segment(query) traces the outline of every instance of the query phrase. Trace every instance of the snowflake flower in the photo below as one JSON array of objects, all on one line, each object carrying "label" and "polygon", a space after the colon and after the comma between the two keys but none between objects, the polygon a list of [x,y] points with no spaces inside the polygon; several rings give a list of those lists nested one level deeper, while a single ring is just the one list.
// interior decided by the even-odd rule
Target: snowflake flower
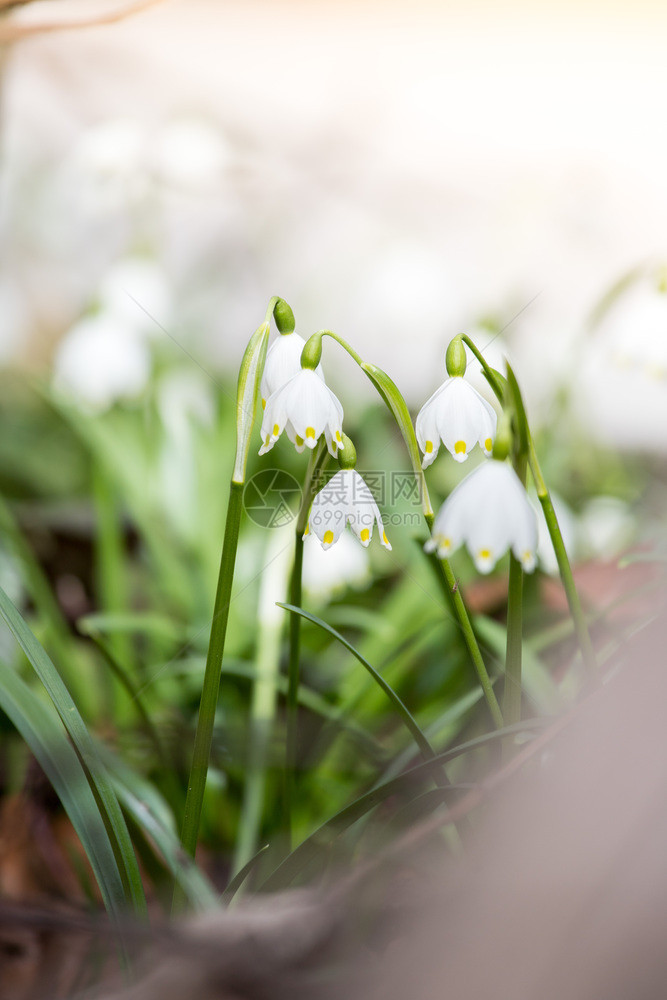
[{"label": "snowflake flower", "polygon": [[390,551],[392,547],[387,538],[379,509],[369,488],[361,476],[353,468],[346,468],[337,472],[314,498],[308,524],[303,538],[311,531],[319,540],[325,550],[337,542],[347,522],[364,547],[369,545],[375,523],[381,535],[381,544]]},{"label": "snowflake flower", "polygon": [[290,379],[270,395],[266,403],[261,429],[262,445],[258,454],[263,455],[270,450],[284,429],[298,452],[303,452],[304,446],[313,449],[323,432],[330,454],[335,458],[342,441],[343,408],[338,399],[313,369],[303,367]]},{"label": "snowflake flower", "polygon": [[423,548],[428,552],[436,551],[440,558],[446,558],[461,545],[465,543],[478,571],[485,574],[491,571],[500,558],[509,548],[528,573],[535,569],[538,534],[536,513],[529,500],[525,490],[511,466],[502,461],[494,460],[484,462],[458,485],[443,504],[434,521],[432,535]]},{"label": "snowflake flower", "polygon": [[[261,384],[261,390],[262,408],[265,409],[269,396],[282,386],[301,370],[301,354],[305,345],[304,339],[298,334],[292,332],[288,334],[282,334],[274,341],[267,354]],[[322,368],[319,364],[315,370],[317,375],[324,381]]]},{"label": "snowflake flower", "polygon": [[422,466],[425,470],[437,457],[441,439],[456,461],[462,462],[467,459],[468,453],[477,441],[487,457],[491,454],[497,419],[494,409],[462,376],[449,377],[427,401],[419,412],[416,422],[416,434],[421,449],[424,454]]}]

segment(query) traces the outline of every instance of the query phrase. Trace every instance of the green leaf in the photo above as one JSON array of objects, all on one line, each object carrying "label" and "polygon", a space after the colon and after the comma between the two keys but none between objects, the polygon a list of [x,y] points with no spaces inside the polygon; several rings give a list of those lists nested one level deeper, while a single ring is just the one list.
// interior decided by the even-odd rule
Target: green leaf
[{"label": "green leaf", "polygon": [[397,387],[390,377],[380,368],[364,361],[360,366],[376,388],[384,402],[390,410],[397,423],[407,447],[414,473],[419,484],[420,494],[424,515],[428,518],[434,517],[423,471],[421,465],[421,458],[411,418],[405,401]]},{"label": "green leaf", "polygon": [[265,322],[255,331],[248,344],[241,363],[238,380],[236,417],[237,441],[235,464],[232,479],[233,483],[245,483],[245,471],[256,407],[259,396],[260,384],[266,356],[269,333],[269,323]]},{"label": "green leaf", "polygon": [[520,389],[517,381],[509,362],[506,361],[507,375],[507,387],[511,405],[515,415],[516,427],[519,446],[518,451],[519,455],[524,456],[528,455],[529,441],[529,431],[527,417]]},{"label": "green leaf", "polygon": [[[320,826],[283,860],[261,886],[262,891],[271,891],[289,885],[312,859],[319,853],[323,840],[337,836],[377,805],[393,796],[404,794],[433,774],[438,767],[453,759],[488,743],[544,726],[551,720],[536,719],[509,726],[470,740],[417,765],[395,778],[379,784],[342,809]],[[445,793],[455,791],[457,786],[451,785],[439,790]]]},{"label": "green leaf", "polygon": [[138,775],[112,755],[110,751],[106,751],[104,756],[117,795],[124,808],[155,846],[175,880],[181,887],[188,899],[197,909],[205,910],[219,906],[219,894],[192,858],[183,851],[174,825],[173,816],[164,800],[151,783]]},{"label": "green leaf", "polygon": [[146,905],[139,870],[127,827],[108,775],[99,755],[97,748],[81,716],[66,687],[52,662],[4,591],[0,587],[0,613],[35,671],[40,678],[74,745],[81,761],[85,768],[102,817],[107,828],[124,886],[127,900],[138,914],[145,913]]},{"label": "green leaf", "polygon": [[111,915],[119,916],[124,908],[125,891],[110,839],[100,810],[89,785],[85,771],[58,718],[11,668],[0,662],[0,705],[28,746],[50,781],[74,827],[89,860],[101,892],[104,904]]},{"label": "green leaf", "polygon": [[429,742],[413,716],[395,691],[363,656],[338,632],[321,619],[303,609],[290,604],[285,604],[277,602],[279,606],[308,620],[332,636],[356,657],[391,701],[417,744],[423,757],[429,759],[433,758],[434,752]]}]

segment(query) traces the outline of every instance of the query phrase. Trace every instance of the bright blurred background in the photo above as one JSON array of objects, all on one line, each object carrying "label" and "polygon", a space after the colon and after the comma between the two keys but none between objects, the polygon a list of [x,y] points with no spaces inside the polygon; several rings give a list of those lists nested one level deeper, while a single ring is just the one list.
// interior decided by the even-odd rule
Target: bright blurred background
[{"label": "bright blurred background", "polygon": [[[585,353],[587,322],[600,297],[631,268],[665,259],[667,147],[662,121],[667,83],[667,17],[661,4],[464,3],[324,2],[168,0],[117,24],[25,38],[8,55],[4,77],[2,330],[0,340],[3,359],[47,368],[71,327],[99,304],[100,287],[117,273],[116,294],[127,320],[160,337],[160,324],[203,363],[235,365],[271,294],[282,294],[294,307],[300,332],[331,326],[397,377],[415,406],[436,386],[444,343],[458,330],[503,329],[503,349],[511,351],[533,406],[545,408],[563,379],[572,380],[575,344]],[[21,23],[62,21],[120,9],[120,0],[44,0],[28,4],[12,16]],[[122,265],[139,256],[152,272],[130,278]],[[138,382],[135,357],[128,361],[130,391]]]}]

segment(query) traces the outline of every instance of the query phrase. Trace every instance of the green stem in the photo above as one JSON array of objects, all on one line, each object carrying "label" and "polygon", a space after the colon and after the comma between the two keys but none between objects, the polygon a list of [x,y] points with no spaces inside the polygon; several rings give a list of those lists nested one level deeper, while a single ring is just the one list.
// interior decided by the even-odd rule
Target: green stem
[{"label": "green stem", "polygon": [[448,560],[442,559],[440,561],[447,585],[453,598],[454,607],[464,639],[474,666],[481,687],[496,728],[502,728],[504,724],[503,715],[494,692],[472,625],[455,576]]},{"label": "green stem", "polygon": [[[124,550],[122,526],[115,498],[107,476],[99,463],[94,462],[92,473],[92,488],[96,517],[95,557],[96,585],[99,606],[105,612],[112,614],[126,611],[128,606],[124,561]],[[116,633],[108,637],[110,652],[117,663],[130,668],[130,642],[127,634]],[[113,712],[114,687],[107,685],[106,698],[108,711]],[[107,681],[109,675],[105,672],[103,684]]]},{"label": "green stem", "polygon": [[242,508],[243,484],[231,481],[230,491],[220,569],[204,677],[181,835],[182,848],[194,858],[196,848],[218,698],[221,669],[229,610]]},{"label": "green stem", "polygon": [[[291,612],[289,627],[288,685],[286,701],[286,748],[283,805],[283,826],[289,842],[291,839],[291,824],[298,742],[298,694],[300,674],[300,652],[301,616]],[[318,448],[312,451],[304,482],[303,496],[296,523],[294,557],[289,589],[289,603],[296,607],[301,607],[302,600],[303,538],[313,497],[318,485],[319,473],[328,461],[328,451],[321,441]]]},{"label": "green stem", "polygon": [[267,765],[276,712],[276,697],[278,688],[281,641],[284,619],[275,603],[284,594],[289,558],[285,545],[285,531],[274,531],[267,554],[267,563],[261,582],[258,606],[258,632],[255,675],[250,715],[248,746],[242,806],[232,871],[234,875],[242,870],[256,853],[262,822],[267,781]]},{"label": "green stem", "polygon": [[344,348],[360,367],[363,366],[363,360],[359,354],[352,348],[350,344],[339,335],[332,331],[327,329],[324,329],[317,332],[317,335],[322,336],[328,336],[335,340],[338,344]]},{"label": "green stem", "polygon": [[575,584],[571,566],[550,494],[543,477],[535,449],[532,435],[528,432],[528,462],[556,556],[560,575],[566,595],[583,661],[590,676],[596,676],[598,672],[597,662],[584,613]]},{"label": "green stem", "polygon": [[[520,562],[510,552],[510,562],[508,592],[506,651],[505,664],[505,679],[503,697],[503,715],[506,725],[513,725],[521,720],[522,677],[522,636],[523,604],[523,569]],[[526,479],[526,459],[524,455],[515,457],[514,464],[515,471],[524,488]],[[511,752],[513,744],[509,741],[503,745],[506,755]]]},{"label": "green stem", "polygon": [[531,433],[528,435],[528,462],[537,492],[537,497],[541,504],[558,564],[558,568],[572,618],[583,661],[589,673],[593,677],[597,675],[598,667],[586,619],[572,573],[572,569],[551,497],[542,473]]},{"label": "green stem", "polygon": [[513,725],[521,720],[522,675],[522,623],[523,571],[521,563],[510,553],[510,567],[509,572],[505,674],[502,712],[506,725]]}]

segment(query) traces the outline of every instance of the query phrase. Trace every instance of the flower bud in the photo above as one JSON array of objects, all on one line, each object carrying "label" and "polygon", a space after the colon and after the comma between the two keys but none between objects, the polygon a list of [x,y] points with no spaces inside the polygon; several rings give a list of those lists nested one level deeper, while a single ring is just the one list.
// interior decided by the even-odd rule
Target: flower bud
[{"label": "flower bud", "polygon": [[337,455],[339,465],[341,469],[354,469],[357,457],[355,448],[350,438],[345,434],[343,434],[343,445],[339,447]]},{"label": "flower bud", "polygon": [[467,359],[466,350],[460,334],[450,342],[446,352],[446,366],[447,374],[451,377],[459,377],[465,374],[467,363]]},{"label": "flower bud", "polygon": [[273,315],[275,320],[276,326],[280,334],[291,334],[295,328],[295,321],[293,311],[286,301],[281,298],[279,298],[274,307]]},{"label": "flower bud", "polygon": [[322,336],[319,332],[311,336],[306,342],[301,355],[301,368],[316,369],[321,360],[322,348]]}]

